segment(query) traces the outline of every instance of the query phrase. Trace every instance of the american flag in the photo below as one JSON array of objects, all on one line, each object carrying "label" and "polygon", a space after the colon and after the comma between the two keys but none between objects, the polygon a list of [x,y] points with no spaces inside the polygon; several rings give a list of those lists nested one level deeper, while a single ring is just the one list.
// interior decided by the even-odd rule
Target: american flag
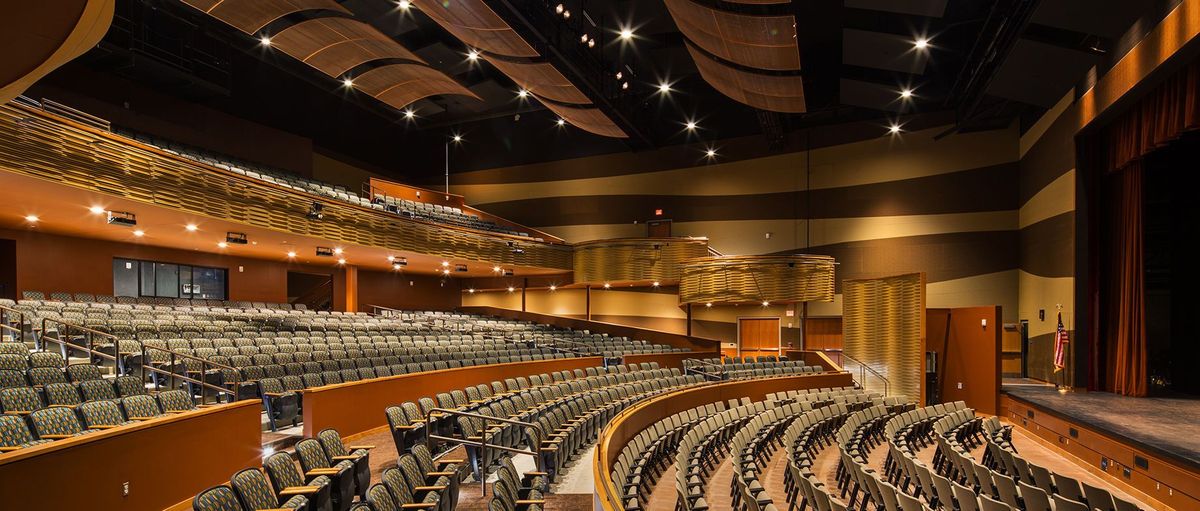
[{"label": "american flag", "polygon": [[1069,339],[1068,333],[1063,324],[1061,312],[1059,312],[1058,317],[1057,328],[1055,337],[1054,358],[1054,362],[1055,372],[1062,370],[1065,366],[1065,352]]}]

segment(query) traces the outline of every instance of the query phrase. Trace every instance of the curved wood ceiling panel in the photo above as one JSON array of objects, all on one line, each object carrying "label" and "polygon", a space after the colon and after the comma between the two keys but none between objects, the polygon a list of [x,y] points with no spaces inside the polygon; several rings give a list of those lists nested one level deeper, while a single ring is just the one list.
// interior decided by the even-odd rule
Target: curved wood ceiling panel
[{"label": "curved wood ceiling panel", "polygon": [[397,109],[401,109],[419,99],[435,95],[462,95],[478,99],[479,97],[441,72],[427,66],[414,64],[393,64],[374,68],[354,78],[354,87]]},{"label": "curved wood ceiling panel", "polygon": [[725,2],[739,4],[763,5],[776,4],[786,4],[791,2],[791,0],[724,0]]},{"label": "curved wood ceiling panel", "polygon": [[572,125],[594,134],[612,138],[628,138],[628,135],[601,111],[595,107],[579,107],[562,105],[547,100],[541,102],[550,110]]},{"label": "curved wood ceiling panel", "polygon": [[772,70],[800,70],[800,60],[796,37],[795,20],[794,16],[755,16],[730,13],[710,8],[688,0],[664,0],[680,31],[692,42],[712,54],[730,62],[754,68]]},{"label": "curved wood ceiling panel", "polygon": [[539,96],[563,103],[580,104],[591,104],[590,99],[585,95],[551,64],[547,63],[519,63],[507,61],[499,58],[492,58],[484,57],[496,68],[509,77],[521,87]]},{"label": "curved wood ceiling panel", "polygon": [[249,34],[254,34],[269,24],[278,19],[293,13],[310,10],[329,10],[349,14],[349,11],[333,0],[182,0],[186,3]]},{"label": "curved wood ceiling panel", "polygon": [[331,17],[307,20],[288,27],[273,36],[271,45],[331,76],[338,76],[363,63],[379,59],[393,58],[423,62],[420,58],[370,25],[363,22],[346,18]]},{"label": "curved wood ceiling panel", "polygon": [[789,113],[806,113],[806,105],[804,96],[803,81],[800,76],[776,76],[753,73],[740,70],[713,59],[689,43],[687,47],[702,77],[716,89],[730,98],[756,108],[771,111]]},{"label": "curved wood ceiling panel", "polygon": [[481,0],[454,0],[454,2],[443,2],[439,0],[429,0],[415,3],[419,8],[437,23],[468,45],[492,53],[514,57],[536,57],[540,54],[531,46],[488,6]]}]

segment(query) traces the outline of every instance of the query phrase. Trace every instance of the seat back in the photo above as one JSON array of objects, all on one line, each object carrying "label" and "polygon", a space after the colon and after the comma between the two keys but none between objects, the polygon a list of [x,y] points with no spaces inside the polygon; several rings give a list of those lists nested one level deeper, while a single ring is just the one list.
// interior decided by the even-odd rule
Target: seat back
[{"label": "seat back", "polygon": [[17,447],[27,443],[33,442],[34,438],[24,418],[11,415],[0,415],[0,446],[7,447]]},{"label": "seat back", "polygon": [[92,428],[96,426],[113,426],[122,424],[126,420],[116,402],[107,400],[101,401],[92,401],[81,404],[78,408],[79,413],[83,420],[85,427]]},{"label": "seat back", "polygon": [[36,434],[41,437],[48,435],[76,435],[82,433],[83,429],[74,411],[68,408],[56,407],[54,408],[46,408],[32,412],[30,416],[30,421]]},{"label": "seat back", "polygon": [[233,491],[229,486],[221,485],[207,489],[196,496],[193,500],[192,507],[193,511],[244,511],[244,509],[238,501]]},{"label": "seat back", "polygon": [[231,478],[230,483],[243,508],[251,510],[273,509],[279,507],[279,502],[272,490],[263,472],[257,468],[247,468],[237,473]]}]

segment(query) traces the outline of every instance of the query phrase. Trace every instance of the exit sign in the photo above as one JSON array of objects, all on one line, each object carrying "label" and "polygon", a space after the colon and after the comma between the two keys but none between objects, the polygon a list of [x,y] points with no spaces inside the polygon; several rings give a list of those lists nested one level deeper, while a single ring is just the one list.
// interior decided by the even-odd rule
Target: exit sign
[{"label": "exit sign", "polygon": [[661,209],[655,209],[654,213],[656,217],[657,216],[662,216],[663,214],[663,210]]}]

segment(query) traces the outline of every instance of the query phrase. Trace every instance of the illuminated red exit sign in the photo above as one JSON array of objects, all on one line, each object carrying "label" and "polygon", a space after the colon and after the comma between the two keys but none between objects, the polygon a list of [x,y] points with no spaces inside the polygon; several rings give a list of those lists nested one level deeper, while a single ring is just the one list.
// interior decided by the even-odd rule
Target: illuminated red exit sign
[{"label": "illuminated red exit sign", "polygon": [[655,209],[654,213],[656,217],[657,216],[662,216],[663,214],[663,210],[661,209]]}]

